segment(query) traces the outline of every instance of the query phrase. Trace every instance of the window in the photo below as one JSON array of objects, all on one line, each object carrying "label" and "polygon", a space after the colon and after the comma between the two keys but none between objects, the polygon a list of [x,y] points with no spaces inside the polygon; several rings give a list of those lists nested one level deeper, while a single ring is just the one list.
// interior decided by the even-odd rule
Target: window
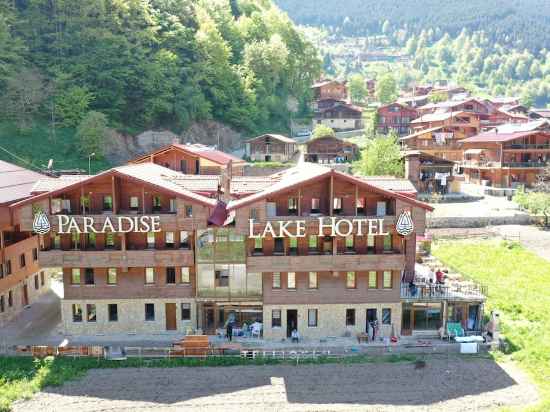
[{"label": "window", "polygon": [[288,272],[287,275],[287,288],[290,289],[295,289],[296,287],[296,276],[295,272]]},{"label": "window", "polygon": [[391,289],[392,287],[392,272],[390,271],[384,271],[383,274],[383,288],[387,289]]},{"label": "window", "polygon": [[26,266],[26,262],[25,255],[24,253],[20,255],[20,267],[23,268]]},{"label": "window", "polygon": [[308,284],[310,289],[316,289],[318,286],[318,279],[317,272],[309,272],[309,276],[308,280],[309,280]]},{"label": "window", "polygon": [[346,252],[354,252],[354,236],[352,235],[348,235],[350,236],[346,236],[345,241]]},{"label": "window", "polygon": [[0,313],[3,313],[5,310],[5,299],[3,295],[1,296],[0,297]]},{"label": "window", "polygon": [[4,264],[0,264],[0,278],[1,280],[4,276]]},{"label": "window", "polygon": [[333,201],[333,213],[336,214],[340,214],[342,211],[342,198],[334,198]]},{"label": "window", "polygon": [[154,321],[155,319],[155,309],[154,304],[150,303],[146,303],[145,306],[145,320],[148,321]]},{"label": "window", "polygon": [[289,250],[290,254],[297,254],[298,239],[293,237],[289,239]]},{"label": "window", "polygon": [[71,240],[72,248],[76,250],[80,248],[80,234],[76,232],[71,232]]},{"label": "window", "polygon": [[85,284],[88,285],[94,285],[95,282],[94,277],[94,269],[92,268],[86,268],[85,271]]},{"label": "window", "polygon": [[81,279],[80,268],[74,268],[72,269],[71,278],[71,284],[76,285],[80,284],[81,283]]},{"label": "window", "polygon": [[12,274],[11,261],[12,260],[7,260],[5,263],[5,267],[6,267],[5,271],[6,275],[10,275]]},{"label": "window", "polygon": [[189,267],[181,267],[181,280],[180,278],[181,283],[190,283],[190,271]]},{"label": "window", "polygon": [[38,258],[38,252],[37,248],[33,248],[32,251],[33,262],[34,260],[35,262]]},{"label": "window", "polygon": [[185,205],[184,207],[185,213],[185,217],[190,218],[193,216],[193,206],[191,205]]},{"label": "window", "polygon": [[41,286],[44,286],[45,284],[45,275],[44,271],[41,271],[40,274],[40,280]]},{"label": "window", "polygon": [[288,199],[288,214],[291,215],[297,215],[298,213],[298,204],[297,199],[292,197]]},{"label": "window", "polygon": [[189,235],[187,231],[180,231],[180,248],[184,249],[188,249],[190,248],[189,239]]},{"label": "window", "polygon": [[87,322],[96,322],[97,319],[96,314],[96,305],[94,304],[87,304],[86,307],[87,318]]},{"label": "window", "polygon": [[113,322],[118,321],[118,308],[117,304],[108,304],[108,318],[110,322]]},{"label": "window", "polygon": [[356,207],[356,213],[359,214],[363,215],[366,214],[366,199],[364,198],[357,198]]},{"label": "window", "polygon": [[318,323],[318,310],[316,309],[309,309],[308,312],[308,327],[317,327]]},{"label": "window", "polygon": [[149,267],[145,269],[145,283],[148,284],[153,284],[155,283],[154,268],[150,267]]},{"label": "window", "polygon": [[273,309],[272,312],[272,327],[281,327],[281,310],[277,309]]},{"label": "window", "polygon": [[318,251],[318,236],[314,235],[310,235],[308,238],[308,247],[310,251],[310,252],[314,252]]},{"label": "window", "polygon": [[215,286],[220,287],[228,287],[229,285],[229,271],[227,270],[216,270],[215,273]]},{"label": "window", "polygon": [[165,244],[166,248],[174,248],[175,244],[175,237],[174,232],[165,232]]},{"label": "window", "polygon": [[275,238],[274,241],[274,254],[279,255],[283,255],[284,253],[284,242],[283,238]]},{"label": "window", "polygon": [[34,284],[35,290],[38,290],[39,288],[39,279],[38,275],[35,275],[34,278]]},{"label": "window", "polygon": [[176,272],[174,267],[167,267],[166,270],[166,284],[175,284],[176,282]]},{"label": "window", "polygon": [[346,309],[346,326],[354,326],[355,324],[355,309]]},{"label": "window", "polygon": [[151,249],[155,247],[155,233],[153,232],[148,232],[147,235],[147,248],[149,248]]},{"label": "window", "polygon": [[116,285],[117,283],[117,269],[115,268],[110,268],[108,269],[107,280],[107,284],[112,285]]},{"label": "window", "polygon": [[281,274],[278,272],[276,272],[272,274],[272,288],[275,289],[280,289],[281,287]]},{"label": "window", "polygon": [[82,306],[79,304],[73,304],[72,306],[72,310],[73,322],[82,322]]},{"label": "window", "polygon": [[159,196],[153,196],[152,201],[152,211],[155,212],[161,211],[162,205],[161,197]]},{"label": "window", "polygon": [[88,248],[95,249],[96,247],[96,233],[95,233],[92,232],[87,234],[87,242]]},{"label": "window", "polygon": [[191,318],[191,307],[190,303],[181,303],[181,320],[184,321],[189,321]]},{"label": "window", "polygon": [[261,254],[263,251],[263,243],[261,238],[255,238],[254,241],[254,253],[257,254]]},{"label": "window", "polygon": [[60,235],[56,233],[56,234],[53,235],[53,249],[57,249],[56,250],[60,249],[60,245],[61,241]]},{"label": "window", "polygon": [[385,253],[392,252],[392,235],[390,234],[384,236],[384,244],[383,249]]},{"label": "window", "polygon": [[138,211],[139,207],[139,198],[136,196],[131,196],[129,200],[129,209],[133,211]]},{"label": "window", "polygon": [[381,216],[385,216],[386,214],[386,208],[387,206],[385,201],[380,201],[378,202],[377,203],[377,213],[376,215],[380,217]]},{"label": "window", "polygon": [[10,291],[8,293],[8,306],[11,307],[13,306],[13,293],[14,292]]},{"label": "window", "polygon": [[106,232],[106,239],[105,244],[106,248],[107,248],[111,249],[115,247],[115,242],[114,233],[112,232]]},{"label": "window", "polygon": [[368,274],[368,288],[371,289],[376,289],[377,287],[377,272],[375,271],[369,271]]},{"label": "window", "polygon": [[61,213],[62,209],[62,199],[58,198],[53,198],[51,201],[51,213],[53,214],[57,214]]},{"label": "window", "polygon": [[320,199],[318,198],[312,198],[311,203],[311,213],[320,213]]},{"label": "window", "polygon": [[368,235],[367,238],[367,251],[373,253],[375,249],[375,240],[374,235]]},{"label": "window", "polygon": [[103,211],[112,211],[113,209],[113,199],[111,195],[107,195],[103,197]]},{"label": "window", "polygon": [[382,308],[382,324],[387,325],[391,325],[391,309],[389,308]]},{"label": "window", "polygon": [[170,212],[172,213],[176,213],[177,211],[177,203],[176,199],[172,198],[171,198],[169,202],[170,202]]},{"label": "window", "polygon": [[346,273],[346,287],[352,289],[356,288],[356,273],[352,271]]},{"label": "window", "polygon": [[256,208],[251,208],[249,211],[249,218],[253,220],[256,220],[258,215],[258,209]]}]

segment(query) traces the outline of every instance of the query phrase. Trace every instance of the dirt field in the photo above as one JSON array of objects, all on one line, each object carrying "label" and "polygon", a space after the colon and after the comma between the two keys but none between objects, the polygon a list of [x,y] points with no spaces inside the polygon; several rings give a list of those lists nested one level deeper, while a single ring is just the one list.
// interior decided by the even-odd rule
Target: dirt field
[{"label": "dirt field", "polygon": [[194,410],[210,412],[224,411],[375,411],[379,412],[430,411],[482,411],[506,405],[526,405],[538,400],[537,392],[522,373],[510,365],[501,366],[489,360],[453,358],[447,359],[428,358],[426,367],[418,369],[412,363],[393,363],[343,365],[200,368],[134,369],[93,370],[83,379],[71,382],[60,388],[49,388],[28,401],[19,402],[14,405],[14,412],[164,411],[179,411]]}]

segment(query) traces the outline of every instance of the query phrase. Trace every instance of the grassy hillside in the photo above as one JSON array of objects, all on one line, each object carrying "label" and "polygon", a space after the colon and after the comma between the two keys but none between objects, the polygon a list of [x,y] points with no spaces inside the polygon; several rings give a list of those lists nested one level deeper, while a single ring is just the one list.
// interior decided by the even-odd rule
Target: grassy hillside
[{"label": "grassy hillside", "polygon": [[[64,169],[79,169],[88,170],[88,158],[78,152],[74,137],[74,129],[58,129],[54,138],[46,125],[39,122],[26,134],[19,133],[12,123],[2,122],[0,126],[0,159],[34,170],[29,164],[39,168],[45,168],[50,158],[54,160],[53,166],[55,170]],[[111,166],[107,160],[92,159],[91,166],[93,173],[106,169]],[[4,149],[20,157],[19,159],[7,153]]]},{"label": "grassy hillside", "polygon": [[432,251],[442,262],[468,277],[487,285],[489,289],[486,312],[497,309],[500,313],[502,321],[502,331],[510,345],[510,357],[526,369],[539,385],[543,399],[542,404],[532,410],[539,412],[550,411],[550,312],[549,308],[550,296],[550,263],[516,244],[496,241],[473,242],[469,241],[438,242]]}]

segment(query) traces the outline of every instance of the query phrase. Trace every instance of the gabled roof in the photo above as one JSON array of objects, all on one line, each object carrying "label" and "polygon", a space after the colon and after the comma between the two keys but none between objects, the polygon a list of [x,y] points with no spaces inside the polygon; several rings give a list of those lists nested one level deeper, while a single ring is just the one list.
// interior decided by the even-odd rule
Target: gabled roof
[{"label": "gabled roof", "polygon": [[510,123],[499,126],[489,131],[461,140],[461,143],[490,142],[504,142],[533,135],[535,134],[544,133],[550,135],[550,123],[545,119],[523,123]]},{"label": "gabled roof", "polygon": [[345,81],[331,80],[320,80],[312,85],[311,88],[317,88],[322,87],[328,85],[332,83],[336,83],[344,85],[347,83]]},{"label": "gabled roof", "polygon": [[454,166],[455,162],[441,157],[437,156],[418,150],[412,150],[404,153],[402,157],[418,156],[421,162],[425,161],[432,162],[438,164],[443,164],[451,166]]},{"label": "gabled roof", "polygon": [[412,121],[411,120],[411,124],[415,124],[428,122],[441,121],[447,120],[455,117],[459,115],[468,114],[474,115],[470,112],[458,111],[455,112],[438,112],[425,114]]},{"label": "gabled roof", "polygon": [[356,184],[371,191],[394,198],[397,198],[407,203],[430,211],[434,209],[427,204],[400,193],[385,189],[368,182],[365,178],[361,178],[313,163],[303,162],[294,167],[278,173],[274,175],[280,177],[280,180],[263,190],[252,195],[236,200],[230,201],[228,205],[228,211],[238,209],[266,198],[298,187],[302,185],[315,182],[331,176]]},{"label": "gabled roof", "polygon": [[349,109],[349,110],[362,113],[363,112],[363,108],[349,103],[343,102],[338,102],[333,105],[326,108],[320,109],[319,109],[317,113],[323,113],[329,111],[336,110]]},{"label": "gabled roof", "polygon": [[244,160],[232,155],[212,148],[204,145],[196,144],[187,145],[176,143],[172,143],[149,153],[132,160],[128,163],[137,163],[147,159],[151,156],[157,156],[161,154],[172,150],[176,150],[189,155],[205,159],[224,166],[231,162],[234,164],[242,164],[246,163]]},{"label": "gabled roof", "polygon": [[36,182],[45,177],[44,175],[18,166],[11,163],[0,160],[0,204],[6,204],[20,200],[31,196],[32,189]]},{"label": "gabled roof", "polygon": [[281,179],[276,175],[269,176],[233,176],[230,183],[230,193],[233,195],[239,195],[256,193],[269,187]]},{"label": "gabled roof", "polygon": [[269,134],[264,134],[247,140],[246,142],[251,142],[262,138],[268,136],[273,139],[280,141],[284,143],[295,143],[297,142],[293,139],[289,137],[283,135],[277,134],[273,134],[267,133]]},{"label": "gabled roof", "polygon": [[73,184],[82,180],[90,177],[90,175],[62,175],[56,178],[54,177],[47,177],[45,176],[35,183],[31,191],[33,195],[45,192],[56,190]]},{"label": "gabled roof", "polygon": [[430,103],[423,106],[422,107],[423,110],[428,109],[448,109],[456,107],[469,102],[475,102],[485,106],[483,102],[475,98],[466,98],[468,99],[453,100],[449,100],[441,102],[435,103]]},{"label": "gabled roof", "polygon": [[72,190],[78,188],[84,184],[90,183],[108,176],[116,176],[136,181],[145,185],[152,186],[160,190],[168,192],[178,197],[182,197],[210,207],[216,205],[217,201],[188,190],[175,182],[183,174],[153,163],[140,163],[138,164],[131,164],[113,168],[96,175],[84,177],[80,180],[62,187],[54,188],[53,190],[39,194],[20,202],[14,204],[13,206],[17,206],[59,194],[68,190]]}]

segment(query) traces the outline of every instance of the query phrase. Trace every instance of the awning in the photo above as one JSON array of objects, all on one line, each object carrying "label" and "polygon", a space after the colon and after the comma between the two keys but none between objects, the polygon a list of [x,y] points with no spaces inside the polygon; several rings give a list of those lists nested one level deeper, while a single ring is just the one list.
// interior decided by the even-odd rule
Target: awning
[{"label": "awning", "polygon": [[486,149],[468,149],[466,150],[465,150],[464,154],[480,154]]}]

